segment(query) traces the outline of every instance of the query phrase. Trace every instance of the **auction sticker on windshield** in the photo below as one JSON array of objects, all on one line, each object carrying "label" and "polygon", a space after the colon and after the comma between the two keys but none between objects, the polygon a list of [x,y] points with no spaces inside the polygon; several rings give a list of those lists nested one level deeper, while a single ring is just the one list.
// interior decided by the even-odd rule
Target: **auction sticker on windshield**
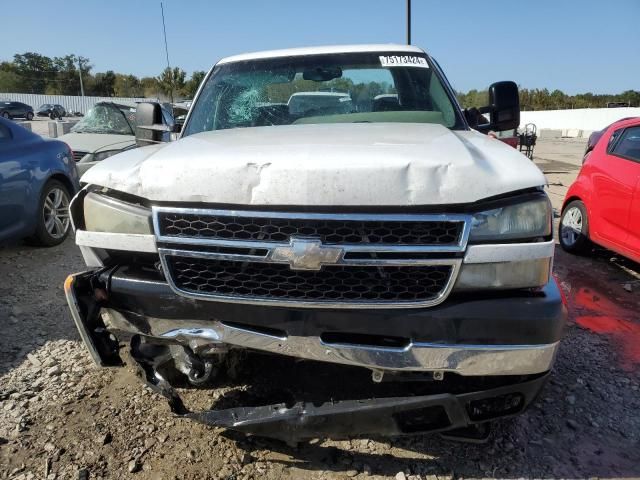
[{"label": "auction sticker on windshield", "polygon": [[417,56],[395,55],[387,56],[381,55],[379,57],[382,67],[412,67],[429,68],[428,64],[425,58]]}]

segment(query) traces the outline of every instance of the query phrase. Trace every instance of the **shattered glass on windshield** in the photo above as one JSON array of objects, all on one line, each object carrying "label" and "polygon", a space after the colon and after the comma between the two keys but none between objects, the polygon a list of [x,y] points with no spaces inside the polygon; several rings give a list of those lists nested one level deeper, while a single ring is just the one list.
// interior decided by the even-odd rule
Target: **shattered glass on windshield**
[{"label": "shattered glass on windshield", "polygon": [[400,59],[394,63],[379,54],[359,53],[354,54],[313,55],[229,63],[217,66],[205,85],[193,108],[192,115],[185,129],[185,135],[211,130],[247,127],[273,126],[318,123],[360,123],[385,122],[437,123],[453,129],[459,121],[452,101],[434,70],[430,68],[425,57],[417,57],[414,63]]},{"label": "shattered glass on windshield", "polygon": [[70,131],[77,133],[115,134],[126,135],[135,135],[135,108],[104,103],[106,104],[97,104],[87,112],[87,113]]}]

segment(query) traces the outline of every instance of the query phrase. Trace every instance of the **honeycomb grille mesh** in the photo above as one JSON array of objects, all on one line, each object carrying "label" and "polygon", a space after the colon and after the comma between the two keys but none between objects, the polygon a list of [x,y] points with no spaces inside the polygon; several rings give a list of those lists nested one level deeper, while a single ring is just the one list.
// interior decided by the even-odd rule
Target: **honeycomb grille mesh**
[{"label": "honeycomb grille mesh", "polygon": [[429,301],[437,298],[446,287],[452,272],[452,267],[439,265],[417,266],[380,266],[376,267],[331,265],[317,271],[292,270],[285,264],[234,261],[172,256],[168,256],[166,260],[169,272],[177,288],[190,293],[270,300],[329,302],[375,302],[388,303]]},{"label": "honeycomb grille mesh", "polygon": [[376,221],[294,218],[271,218],[240,216],[206,215],[187,213],[174,213],[160,212],[159,217],[160,236],[186,238],[219,239],[245,241],[288,242],[291,236],[310,236],[318,239],[324,244],[360,244],[429,245],[456,245],[462,233],[463,222],[457,221]]}]

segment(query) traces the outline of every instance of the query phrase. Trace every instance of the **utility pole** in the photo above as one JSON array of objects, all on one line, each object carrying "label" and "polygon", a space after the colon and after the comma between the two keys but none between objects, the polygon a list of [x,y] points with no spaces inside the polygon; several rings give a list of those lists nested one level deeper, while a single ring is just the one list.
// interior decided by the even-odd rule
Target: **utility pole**
[{"label": "utility pole", "polygon": [[411,43],[411,0],[406,0],[406,28],[407,44],[410,45]]},{"label": "utility pole", "polygon": [[164,36],[165,49],[166,57],[168,72],[170,76],[170,95],[171,103],[174,104],[173,89],[173,75],[171,71],[168,52],[168,47],[166,33],[165,20],[164,15],[163,4],[164,3],[160,2],[161,8],[162,20]]},{"label": "utility pole", "polygon": [[84,97],[84,92],[82,76],[81,63],[82,60],[80,56],[78,56],[79,77],[80,83],[81,92],[81,96]]}]

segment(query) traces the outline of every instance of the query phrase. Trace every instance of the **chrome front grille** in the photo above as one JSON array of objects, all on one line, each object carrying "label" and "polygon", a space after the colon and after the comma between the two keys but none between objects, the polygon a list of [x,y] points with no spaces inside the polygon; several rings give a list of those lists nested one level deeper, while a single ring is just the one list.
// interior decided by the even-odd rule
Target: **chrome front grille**
[{"label": "chrome front grille", "polygon": [[454,245],[458,243],[465,223],[459,221],[441,220],[422,221],[418,219],[402,221],[377,220],[359,220],[332,218],[282,218],[251,216],[238,216],[229,211],[212,214],[161,212],[159,216],[159,224],[160,234],[167,237],[188,238],[246,240],[256,240],[268,242],[288,242],[291,236],[307,236],[317,238],[324,244],[357,244],[361,243],[411,245]]},{"label": "chrome front grille", "polygon": [[153,219],[162,266],[169,284],[179,294],[195,298],[241,303],[337,308],[399,308],[432,306],[444,300],[455,282],[469,234],[470,218],[466,215],[392,214],[321,214],[192,209],[153,207]]},{"label": "chrome front grille", "polygon": [[344,265],[330,265],[318,270],[293,270],[287,265],[274,263],[242,262],[202,258],[171,256],[166,259],[169,273],[180,290],[202,295],[226,295],[238,298],[274,300],[279,301],[285,299],[296,301],[331,302],[422,302],[434,300],[444,289],[451,275],[452,265],[394,266],[365,266],[357,268]]}]

